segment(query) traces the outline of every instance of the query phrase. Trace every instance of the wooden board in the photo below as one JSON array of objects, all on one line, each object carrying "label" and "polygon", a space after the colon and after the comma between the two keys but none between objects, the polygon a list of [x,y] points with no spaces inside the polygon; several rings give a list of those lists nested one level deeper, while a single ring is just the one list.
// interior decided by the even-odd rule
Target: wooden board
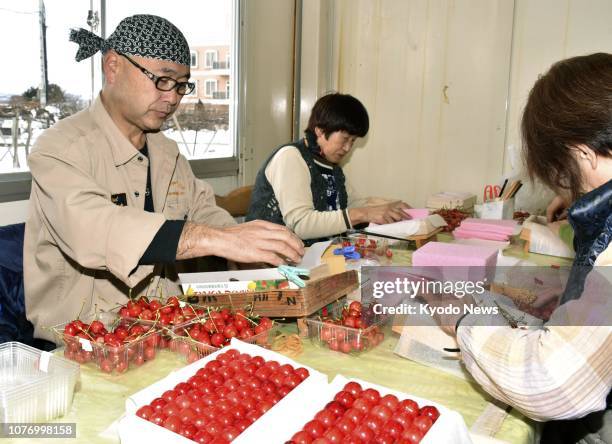
[{"label": "wooden board", "polygon": [[352,270],[337,274],[331,275],[308,281],[305,288],[297,290],[289,289],[251,292],[226,293],[184,296],[189,303],[205,306],[228,307],[235,309],[243,308],[252,304],[254,314],[263,316],[276,317],[301,317],[309,315],[359,287],[357,271]]},{"label": "wooden board", "polygon": [[438,227],[433,231],[429,233],[425,234],[410,236],[406,240],[415,241],[417,248],[421,247],[430,241],[437,241],[437,235],[443,231],[444,227]]}]

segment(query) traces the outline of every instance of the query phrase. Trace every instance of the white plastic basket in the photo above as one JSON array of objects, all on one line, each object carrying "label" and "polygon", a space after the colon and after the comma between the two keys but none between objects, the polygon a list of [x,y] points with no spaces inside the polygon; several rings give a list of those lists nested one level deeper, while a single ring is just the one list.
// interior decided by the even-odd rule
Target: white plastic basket
[{"label": "white plastic basket", "polygon": [[64,415],[71,407],[75,386],[79,377],[80,370],[79,365],[54,355],[17,342],[7,342],[0,345],[0,419],[3,423],[16,422],[43,422]]}]

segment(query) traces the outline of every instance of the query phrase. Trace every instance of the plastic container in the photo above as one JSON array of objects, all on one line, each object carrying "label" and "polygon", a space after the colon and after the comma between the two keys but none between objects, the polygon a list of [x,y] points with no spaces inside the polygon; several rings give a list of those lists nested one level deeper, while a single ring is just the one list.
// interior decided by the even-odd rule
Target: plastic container
[{"label": "plastic container", "polygon": [[335,238],[334,242],[335,246],[334,249],[341,247],[354,246],[356,251],[361,257],[359,260],[347,259],[347,265],[349,262],[364,265],[392,265],[393,252],[390,247],[389,240],[382,238],[363,235],[354,235]]},{"label": "plastic container", "polygon": [[305,319],[308,329],[308,335],[313,344],[344,353],[359,354],[375,347],[384,340],[385,334],[383,330],[385,324],[391,317],[387,315],[379,315],[372,313],[366,316],[367,322],[367,328],[356,328],[325,322],[328,320],[339,319],[345,306],[345,302],[340,300],[311,316]]},{"label": "plastic container", "polygon": [[[117,307],[109,311],[130,324],[137,323],[150,328],[154,327],[159,330],[160,338],[158,345],[158,349],[163,349],[168,347],[169,342],[172,338],[171,333],[180,328],[189,324],[194,321],[196,315],[196,310],[201,310],[200,316],[205,312],[202,307],[179,300],[179,305],[181,309],[181,316],[189,313],[189,318],[177,323],[173,319],[168,323],[161,322],[159,318],[161,314],[153,313],[158,319],[149,320],[136,317],[121,315],[122,306]],[[150,297],[146,298],[149,302],[158,301],[161,306],[165,306],[168,298]],[[191,305],[192,311],[186,308]]]},{"label": "plastic container", "polygon": [[[185,359],[187,363],[192,363],[206,356],[225,347],[217,347],[200,342],[188,336],[186,332],[189,327],[198,322],[196,321],[175,330],[171,333],[171,338],[168,347],[172,350],[182,355]],[[273,340],[278,330],[278,324],[269,329],[248,338],[241,338],[240,340],[246,343],[257,345],[269,349],[271,348]]]},{"label": "plastic container", "polygon": [[[130,368],[137,367],[155,358],[160,341],[160,331],[150,326],[143,325],[144,329],[148,331],[137,339],[117,347],[75,336],[71,336],[64,333],[64,327],[71,322],[67,322],[51,327],[57,342],[65,344],[64,356],[68,359],[75,361],[81,364],[95,363],[100,370],[106,373],[115,374],[125,373]],[[136,324],[125,319],[120,318],[114,313],[106,312],[91,314],[80,319],[88,324],[95,320],[101,321],[109,332],[119,326],[129,327]]]},{"label": "plastic container", "polygon": [[33,422],[45,422],[64,415],[71,407],[75,386],[79,377],[79,365],[54,355],[17,342],[7,342],[0,345],[0,420],[4,423]]}]

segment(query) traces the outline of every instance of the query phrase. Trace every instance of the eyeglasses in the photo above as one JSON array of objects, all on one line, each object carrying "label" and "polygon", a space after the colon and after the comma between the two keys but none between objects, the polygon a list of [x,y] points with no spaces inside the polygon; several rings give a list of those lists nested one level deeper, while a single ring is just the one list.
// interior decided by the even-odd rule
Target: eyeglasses
[{"label": "eyeglasses", "polygon": [[189,94],[195,90],[195,83],[191,82],[179,82],[171,77],[163,76],[158,76],[152,73],[140,65],[125,54],[117,52],[120,55],[124,57],[150,79],[155,85],[158,90],[165,91],[170,91],[175,88],[178,95],[183,95]]}]

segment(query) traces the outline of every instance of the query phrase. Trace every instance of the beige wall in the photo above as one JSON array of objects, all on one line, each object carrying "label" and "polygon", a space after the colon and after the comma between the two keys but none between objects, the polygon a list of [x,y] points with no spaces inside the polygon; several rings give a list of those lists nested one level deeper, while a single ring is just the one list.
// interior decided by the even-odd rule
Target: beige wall
[{"label": "beige wall", "polygon": [[294,2],[285,0],[242,1],[245,8],[244,30],[241,43],[243,56],[242,62],[244,79],[245,99],[242,104],[240,130],[241,168],[242,175],[240,184],[252,184],[258,170],[271,151],[280,144],[290,141],[292,124],[293,70],[293,32]]},{"label": "beige wall", "polygon": [[6,202],[0,203],[0,226],[8,225],[12,224],[25,222],[27,218],[28,212],[28,203],[27,199],[22,201],[18,201]]},{"label": "beige wall", "polygon": [[512,25],[512,1],[475,0],[468,2],[443,1],[339,0],[334,3],[334,79],[337,90],[353,94],[363,101],[371,115],[371,131],[355,151],[346,167],[349,177],[360,193],[400,198],[420,207],[430,193],[445,190],[465,190],[480,194],[484,184],[498,179],[502,172],[503,160],[501,147],[504,139],[505,107],[508,84],[509,60]]},{"label": "beige wall", "polygon": [[[612,1],[607,0],[517,0],[516,6],[517,10],[514,35],[507,146],[520,146],[519,128],[521,115],[529,90],[539,75],[545,72],[554,62],[566,58],[600,51],[612,53]],[[506,159],[506,170],[511,169],[511,165],[509,155]]]},{"label": "beige wall", "polygon": [[320,95],[331,90],[334,86],[332,69],[333,63],[333,45],[331,44],[333,35],[333,10],[332,5],[335,0],[307,0],[303,2],[301,47],[302,55],[301,66],[300,111],[300,133],[307,126],[310,110]]},{"label": "beige wall", "polygon": [[[544,72],[551,63],[565,57],[601,50],[612,52],[612,3],[608,0],[403,0],[321,0],[306,2],[305,16],[319,17],[319,26],[306,30],[303,46],[305,60],[323,70],[329,66],[330,80],[321,75],[310,74],[302,67],[302,96],[312,105],[315,98],[331,88],[353,94],[362,100],[370,112],[371,130],[367,138],[362,141],[344,170],[361,193],[401,198],[416,206],[423,205],[428,194],[442,190],[462,190],[475,192],[481,199],[483,184],[497,181],[512,171],[507,146],[519,147],[517,126],[527,93],[540,72]],[[520,205],[531,210],[542,208],[548,198],[540,187],[534,193],[527,184],[520,194]],[[329,57],[317,53],[326,37]],[[301,122],[305,122],[309,110],[303,102]]]}]

